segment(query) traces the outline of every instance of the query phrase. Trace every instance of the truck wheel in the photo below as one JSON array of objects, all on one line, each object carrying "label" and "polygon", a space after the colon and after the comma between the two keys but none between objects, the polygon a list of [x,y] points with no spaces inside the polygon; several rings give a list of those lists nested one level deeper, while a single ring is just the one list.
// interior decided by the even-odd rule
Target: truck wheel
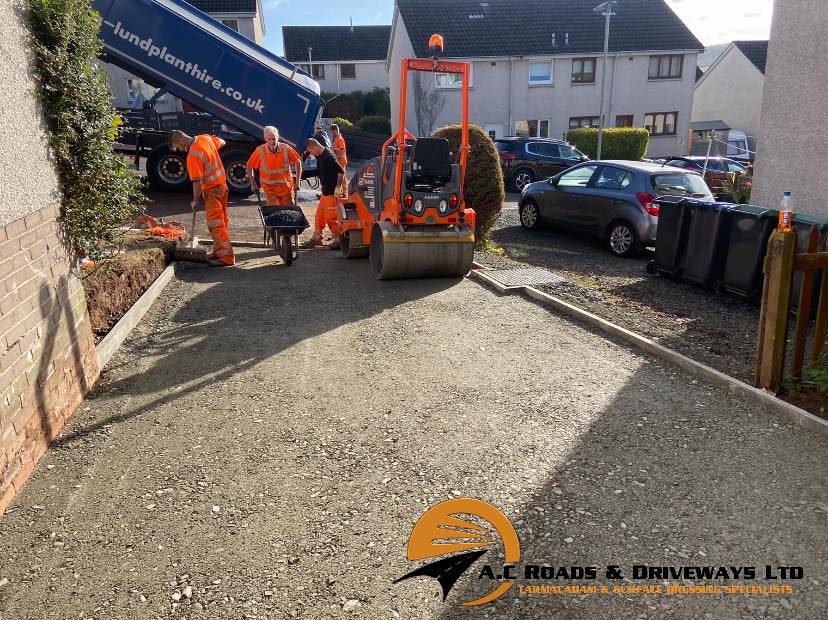
[{"label": "truck wheel", "polygon": [[170,151],[166,145],[159,145],[152,150],[147,159],[146,166],[147,176],[152,187],[159,190],[170,191],[181,191],[191,187],[186,166],[186,154]]},{"label": "truck wheel", "polygon": [[246,164],[250,154],[241,150],[231,150],[220,154],[225,170],[229,192],[233,194],[246,197],[252,194],[252,192],[249,181],[246,176]]}]

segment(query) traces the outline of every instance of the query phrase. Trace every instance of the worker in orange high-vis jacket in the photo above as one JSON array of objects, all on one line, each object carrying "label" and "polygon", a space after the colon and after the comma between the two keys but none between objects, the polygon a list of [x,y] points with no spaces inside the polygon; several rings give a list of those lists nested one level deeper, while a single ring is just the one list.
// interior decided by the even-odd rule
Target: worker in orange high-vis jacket
[{"label": "worker in orange high-vis jacket", "polygon": [[[333,143],[332,150],[338,161],[344,170],[347,171],[347,162],[346,143],[340,132],[338,125],[332,123],[331,130],[333,137]],[[342,184],[339,190],[340,195],[347,196],[348,188],[347,174],[343,175]]]},{"label": "worker in orange high-vis jacket", "polygon": [[192,137],[180,130],[173,130],[169,136],[169,146],[172,150],[187,151],[186,165],[193,187],[192,209],[197,210],[200,199],[204,200],[206,222],[213,241],[213,249],[209,264],[215,266],[231,266],[235,264],[235,255],[229,238],[227,209],[228,193],[225,171],[218,151],[226,143],[222,139],[206,134]]},{"label": "worker in orange high-vis jacket", "polygon": [[339,248],[339,235],[340,231],[337,219],[337,203],[336,188],[342,184],[345,175],[345,171],[331,150],[322,146],[317,140],[309,139],[305,148],[317,159],[317,167],[321,190],[321,194],[316,214],[314,230],[311,239],[304,243],[304,247],[313,247],[322,243],[322,237],[325,226],[329,227],[334,238],[333,242],[329,247],[334,250]]},{"label": "worker in orange high-vis jacket", "polygon": [[[265,143],[254,151],[247,162],[247,176],[254,191],[259,191],[253,172],[254,168],[259,170],[259,183],[264,191],[266,198],[267,205],[291,205],[296,203],[294,180],[295,175],[297,189],[302,177],[302,165],[301,156],[289,145],[284,142],[280,143],[278,130],[272,126],[268,126],[263,129]],[[293,174],[290,170],[293,165]]]}]

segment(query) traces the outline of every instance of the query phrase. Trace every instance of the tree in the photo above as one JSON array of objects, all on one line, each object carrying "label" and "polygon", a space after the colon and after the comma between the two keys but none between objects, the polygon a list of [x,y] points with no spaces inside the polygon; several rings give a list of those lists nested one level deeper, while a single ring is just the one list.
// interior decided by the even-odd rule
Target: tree
[{"label": "tree", "polygon": [[434,128],[437,118],[444,107],[446,102],[442,94],[438,92],[433,88],[428,86],[430,79],[433,74],[416,71],[413,78],[413,88],[415,100],[415,113],[418,129],[419,136],[430,136]]}]

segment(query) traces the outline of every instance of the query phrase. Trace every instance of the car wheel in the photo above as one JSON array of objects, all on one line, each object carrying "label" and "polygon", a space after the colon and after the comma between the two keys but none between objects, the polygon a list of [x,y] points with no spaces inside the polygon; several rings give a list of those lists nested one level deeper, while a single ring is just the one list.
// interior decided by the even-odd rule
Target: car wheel
[{"label": "car wheel", "polygon": [[521,192],[525,186],[536,181],[534,171],[524,168],[518,170],[513,177],[513,185],[516,191]]},{"label": "car wheel", "polygon": [[521,204],[519,211],[521,226],[527,229],[538,229],[540,222],[540,213],[538,205],[534,200],[528,199]]},{"label": "car wheel", "polygon": [[624,220],[614,222],[609,226],[608,245],[609,249],[612,254],[619,257],[629,257],[635,254],[638,250],[638,241],[637,234],[633,226]]}]

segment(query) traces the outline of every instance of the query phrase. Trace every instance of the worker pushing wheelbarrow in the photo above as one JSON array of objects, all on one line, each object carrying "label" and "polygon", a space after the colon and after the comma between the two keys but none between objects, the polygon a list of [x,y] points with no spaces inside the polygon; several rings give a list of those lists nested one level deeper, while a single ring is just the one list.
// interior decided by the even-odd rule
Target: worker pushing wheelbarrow
[{"label": "worker pushing wheelbarrow", "polygon": [[262,203],[259,189],[255,193],[257,198],[259,212],[263,227],[263,242],[267,245],[272,245],[277,254],[281,257],[288,267],[298,256],[298,236],[309,227],[309,223],[301,208],[295,205],[266,206]]}]

